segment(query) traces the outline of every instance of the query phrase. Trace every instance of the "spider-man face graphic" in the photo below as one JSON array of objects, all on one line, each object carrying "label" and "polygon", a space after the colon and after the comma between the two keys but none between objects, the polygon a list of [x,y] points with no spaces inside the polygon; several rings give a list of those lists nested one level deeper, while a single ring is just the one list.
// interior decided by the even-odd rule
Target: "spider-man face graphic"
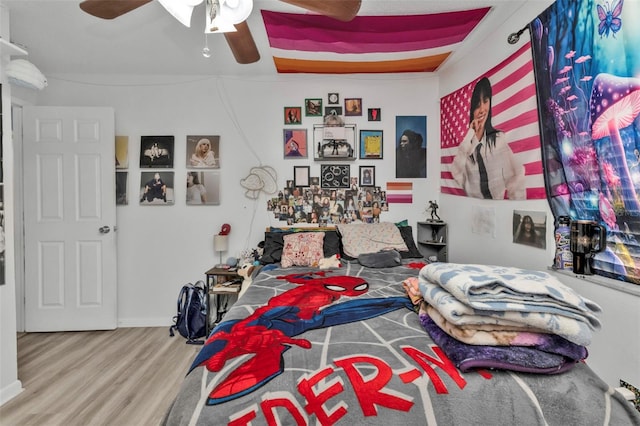
[{"label": "spider-man face graphic", "polygon": [[208,405],[214,405],[244,395],[263,385],[283,371],[285,365],[281,355],[293,345],[307,349],[311,347],[309,340],[292,338],[308,330],[342,324],[369,318],[403,307],[411,308],[408,298],[357,299],[338,304],[331,304],[343,296],[356,297],[368,292],[369,284],[359,277],[343,276],[328,276],[328,271],[318,271],[277,277],[299,286],[271,298],[266,305],[258,308],[245,319],[224,322],[216,328],[193,363],[191,370],[202,364],[210,371],[221,371],[228,360],[250,354],[254,355],[236,368],[210,391]]}]

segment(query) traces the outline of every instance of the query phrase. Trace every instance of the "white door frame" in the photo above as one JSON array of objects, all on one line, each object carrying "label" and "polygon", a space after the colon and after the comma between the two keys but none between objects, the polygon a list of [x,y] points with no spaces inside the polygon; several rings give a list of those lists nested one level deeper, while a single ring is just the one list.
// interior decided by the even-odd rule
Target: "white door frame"
[{"label": "white door frame", "polygon": [[13,181],[14,207],[14,226],[15,276],[16,316],[16,332],[22,332],[25,330],[25,301],[24,297],[25,287],[24,274],[25,270],[24,257],[24,209],[23,186],[24,173],[23,154],[22,113],[22,104],[12,103],[12,122],[13,142],[14,164],[21,166],[14,168]]}]

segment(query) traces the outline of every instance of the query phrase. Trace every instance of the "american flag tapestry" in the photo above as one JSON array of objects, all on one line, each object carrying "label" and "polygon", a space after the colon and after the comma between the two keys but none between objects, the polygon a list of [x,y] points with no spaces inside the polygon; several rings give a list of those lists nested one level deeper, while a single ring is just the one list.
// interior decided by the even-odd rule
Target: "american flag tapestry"
[{"label": "american flag tapestry", "polygon": [[573,220],[589,220],[606,227],[606,248],[594,256],[593,269],[597,274],[640,284],[640,205],[638,198],[640,183],[640,35],[638,29],[640,2],[617,0],[610,1],[558,0],[530,24],[538,95],[540,100],[541,138],[551,208],[555,217],[568,216]]},{"label": "american flag tapestry", "polygon": [[[542,199],[546,197],[544,186],[535,85],[530,44],[525,44],[502,62],[473,81],[441,99],[441,192],[447,194],[497,199]],[[474,101],[474,91],[479,93],[479,98],[489,101],[482,106]],[[478,168],[481,163],[486,166],[488,177],[483,179]],[[482,190],[483,180],[489,187]],[[485,140],[485,147],[479,144]],[[471,120],[471,114],[475,114],[475,118]],[[478,147],[479,155],[473,147]],[[477,130],[471,131],[475,125]]]}]

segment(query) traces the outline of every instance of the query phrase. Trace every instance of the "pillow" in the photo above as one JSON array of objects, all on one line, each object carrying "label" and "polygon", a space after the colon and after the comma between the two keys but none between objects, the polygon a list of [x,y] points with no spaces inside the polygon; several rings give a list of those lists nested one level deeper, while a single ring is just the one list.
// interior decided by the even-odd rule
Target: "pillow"
[{"label": "pillow", "polygon": [[313,266],[318,264],[319,260],[324,257],[323,246],[323,242],[325,235],[323,232],[303,232],[287,234],[283,237],[284,243],[281,259],[281,267],[286,268],[293,266]]},{"label": "pillow", "polygon": [[338,229],[340,233],[344,252],[349,257],[356,258],[363,253],[374,253],[384,249],[389,249],[393,248],[399,251],[409,251],[397,226],[393,223],[389,222],[380,222],[382,223],[362,224],[339,224]]},{"label": "pillow", "polygon": [[[265,232],[264,249],[263,254],[260,259],[261,264],[266,265],[266,264],[277,263],[281,261],[282,252],[284,243],[283,236],[298,232],[298,231],[292,231],[273,230]],[[329,257],[335,254],[341,254],[341,244],[339,234],[334,230],[329,231],[323,231],[325,235],[324,240],[323,249],[324,257]],[[307,231],[299,231],[300,232],[309,232]]]},{"label": "pillow", "polygon": [[358,262],[362,265],[367,267],[376,268],[384,268],[402,265],[400,252],[394,249],[389,250],[382,250],[378,252],[374,253],[363,253],[358,256]]},{"label": "pillow", "polygon": [[400,251],[400,254],[403,259],[410,258],[423,258],[422,254],[417,247],[414,241],[412,227],[410,226],[402,226],[398,228],[405,243],[409,251]]}]

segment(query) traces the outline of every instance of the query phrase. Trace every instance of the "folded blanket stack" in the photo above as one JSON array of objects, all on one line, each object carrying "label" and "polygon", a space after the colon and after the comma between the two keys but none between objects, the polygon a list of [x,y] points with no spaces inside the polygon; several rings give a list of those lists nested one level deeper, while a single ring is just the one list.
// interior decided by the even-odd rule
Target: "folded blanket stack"
[{"label": "folded blanket stack", "polygon": [[601,324],[596,315],[602,310],[597,304],[581,296],[547,273],[508,267],[484,265],[466,265],[447,263],[433,263],[422,268],[419,275],[419,289],[423,299],[419,310],[420,320],[432,338],[458,367],[462,371],[477,368],[498,368],[519,371],[551,374],[568,370],[577,362],[587,357],[586,347],[591,341],[592,331],[600,328]]}]

